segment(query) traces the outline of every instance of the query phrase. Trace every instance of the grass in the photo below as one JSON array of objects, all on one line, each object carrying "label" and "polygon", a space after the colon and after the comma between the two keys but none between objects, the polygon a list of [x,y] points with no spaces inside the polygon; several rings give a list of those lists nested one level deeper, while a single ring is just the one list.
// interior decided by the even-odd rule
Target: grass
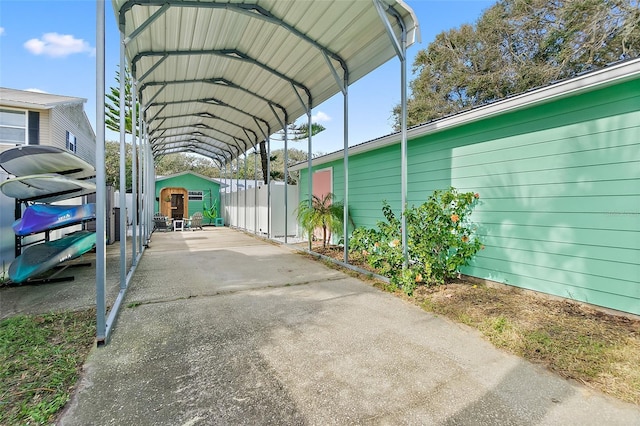
[{"label": "grass", "polygon": [[[640,405],[640,319],[609,314],[589,306],[566,300],[553,299],[510,287],[490,287],[467,280],[461,280],[442,286],[430,287],[418,286],[413,296],[407,296],[402,292],[383,282],[373,282],[374,286],[394,294],[421,307],[425,310],[477,329],[488,340],[497,347],[535,363],[543,365],[562,377],[579,382],[587,386],[624,401]],[[334,256],[330,250],[317,250],[328,256]],[[371,269],[365,264],[357,264],[364,269]],[[353,276],[353,270],[344,270]]]},{"label": "grass", "polygon": [[[497,347],[542,365],[561,376],[578,382],[624,401],[640,405],[640,320],[607,314],[599,310],[568,301],[552,300],[511,288],[494,288],[463,281],[430,288],[419,286],[411,297],[383,282],[376,281],[368,274],[359,274],[349,269],[343,270],[351,276],[357,276],[377,287],[420,306],[425,310],[475,328]],[[69,399],[87,355],[95,342],[95,310],[14,317],[0,321],[0,425],[51,424]],[[133,302],[128,307],[136,307],[138,303]],[[333,268],[342,269],[333,264],[329,264]]]},{"label": "grass", "polygon": [[426,310],[466,324],[479,330],[482,335],[496,346],[533,362],[541,364],[563,377],[574,380],[624,401],[640,405],[640,320],[609,314],[597,309],[566,300],[556,300],[532,294],[516,289],[488,287],[465,281],[461,281],[434,288],[419,287],[411,300]]},{"label": "grass", "polygon": [[42,315],[20,315],[0,321],[0,425],[50,424],[54,422],[56,414],[66,404],[79,377],[80,371],[89,351],[94,344],[95,334],[95,310],[57,313]]}]

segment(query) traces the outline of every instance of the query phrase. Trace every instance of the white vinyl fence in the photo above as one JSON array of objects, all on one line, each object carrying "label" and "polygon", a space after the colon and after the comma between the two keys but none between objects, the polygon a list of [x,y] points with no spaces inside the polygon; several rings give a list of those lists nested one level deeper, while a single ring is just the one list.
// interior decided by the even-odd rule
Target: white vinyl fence
[{"label": "white vinyl fence", "polygon": [[[247,189],[241,188],[234,192],[225,192],[221,193],[222,214],[226,225],[246,230],[253,233],[274,238],[280,238],[285,236],[285,186],[283,182],[271,182],[271,215],[268,214],[268,187],[264,185]],[[296,218],[296,211],[299,201],[297,185],[287,185],[287,236],[294,237],[300,235]],[[270,218],[272,227],[267,226]]]}]

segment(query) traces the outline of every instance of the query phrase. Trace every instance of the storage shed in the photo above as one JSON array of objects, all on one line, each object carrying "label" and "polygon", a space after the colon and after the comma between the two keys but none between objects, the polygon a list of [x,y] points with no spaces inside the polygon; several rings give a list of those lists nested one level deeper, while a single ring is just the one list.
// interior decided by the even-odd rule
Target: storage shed
[{"label": "storage shed", "polygon": [[[486,246],[463,272],[471,276],[640,315],[640,59],[634,59],[455,115],[414,127],[408,131],[408,206],[421,204],[434,190],[455,187],[462,191],[479,192],[481,201],[470,218],[478,225],[478,236]],[[382,218],[382,200],[388,201],[396,213],[400,211],[401,189],[400,160],[400,134],[396,133],[349,148],[349,210],[358,227],[374,227]],[[313,168],[319,173],[331,173],[332,191],[340,201],[344,196],[344,170],[341,151],[313,159]],[[307,197],[307,164],[300,164],[291,168],[301,172],[300,199]]]},{"label": "storage shed", "polygon": [[[155,211],[172,218],[176,219],[187,218],[191,216],[196,212],[202,212],[204,208],[210,209],[212,206],[216,206],[218,217],[220,214],[220,188],[226,186],[218,180],[204,176],[194,172],[184,172],[164,177],[159,177],[156,179],[155,190],[156,198]],[[202,223],[209,224],[214,224],[214,220],[205,218]]]}]

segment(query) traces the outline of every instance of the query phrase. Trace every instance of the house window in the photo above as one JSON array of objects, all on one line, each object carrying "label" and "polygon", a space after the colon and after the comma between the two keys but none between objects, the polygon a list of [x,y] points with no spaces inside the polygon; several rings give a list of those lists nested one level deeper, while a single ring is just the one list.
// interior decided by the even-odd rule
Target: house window
[{"label": "house window", "polygon": [[203,199],[203,191],[188,191],[188,197],[189,201],[202,201]]},{"label": "house window", "polygon": [[14,110],[0,109],[0,144],[10,144],[17,145],[26,143],[27,131],[27,115],[25,111],[18,111]]},{"label": "house window", "polygon": [[77,140],[76,136],[71,133],[67,131],[66,134],[66,148],[70,151],[76,153],[77,151]]}]

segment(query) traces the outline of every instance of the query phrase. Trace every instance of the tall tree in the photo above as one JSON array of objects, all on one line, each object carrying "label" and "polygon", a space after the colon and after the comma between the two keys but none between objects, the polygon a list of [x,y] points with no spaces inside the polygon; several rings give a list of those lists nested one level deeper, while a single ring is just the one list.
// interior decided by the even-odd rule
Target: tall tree
[{"label": "tall tree", "polygon": [[[241,179],[247,178],[252,181],[257,174],[263,177],[266,171],[263,167],[261,162],[255,159],[256,153],[252,152],[247,155],[246,160],[242,157],[233,161],[231,165],[232,175],[233,180],[237,175]],[[270,160],[271,162],[271,180],[284,181],[284,149],[273,150]],[[288,153],[289,163],[293,164],[307,160],[307,151],[292,148],[288,148]],[[295,184],[298,180],[290,173],[288,181],[291,184]],[[258,163],[258,169],[255,168],[255,163]],[[246,175],[245,172],[245,160],[246,162]]]},{"label": "tall tree", "polygon": [[[408,125],[415,125],[500,99],[624,59],[640,56],[640,2],[636,0],[501,0],[486,10],[475,24],[468,24],[440,33],[428,47],[417,54],[412,68],[416,77],[411,83],[411,96],[408,102]],[[395,127],[399,129],[400,105],[394,108]]]},{"label": "tall tree", "polygon": [[[119,164],[120,158],[120,146],[119,142],[113,141],[105,141],[105,172],[106,184],[118,188],[120,184]],[[125,158],[126,190],[132,190],[132,178],[131,174],[132,166],[132,153],[131,144],[125,144]]]},{"label": "tall tree", "polygon": [[217,178],[221,175],[218,167],[211,159],[196,155],[192,155],[184,153],[176,153],[163,156],[157,159],[155,163],[155,168],[157,175],[165,176],[186,171],[192,171],[211,178]]},{"label": "tall tree", "polygon": [[[105,110],[105,124],[108,129],[116,132],[120,132],[120,84],[121,72],[116,70],[116,81],[117,85],[114,87],[110,87],[110,91],[106,95]],[[132,134],[132,118],[131,114],[132,96],[132,80],[129,70],[125,67],[125,78],[124,82],[125,94],[125,133]],[[136,123],[136,134],[139,134],[138,123]],[[139,105],[137,102],[136,107],[139,114]]]},{"label": "tall tree", "polygon": [[[307,139],[309,129],[307,124],[296,125],[294,122],[288,126],[288,138],[295,141],[300,140]],[[264,183],[267,181],[267,162],[268,156],[265,141],[261,141],[259,145],[259,150],[261,158],[261,166]],[[319,123],[311,123],[311,135],[313,136],[327,129]],[[284,133],[280,132],[277,139],[284,140]],[[276,177],[278,176],[283,177],[284,173],[283,171],[281,176],[276,173]],[[274,178],[274,174],[272,171],[272,178]],[[273,162],[273,155],[271,159]]]}]

